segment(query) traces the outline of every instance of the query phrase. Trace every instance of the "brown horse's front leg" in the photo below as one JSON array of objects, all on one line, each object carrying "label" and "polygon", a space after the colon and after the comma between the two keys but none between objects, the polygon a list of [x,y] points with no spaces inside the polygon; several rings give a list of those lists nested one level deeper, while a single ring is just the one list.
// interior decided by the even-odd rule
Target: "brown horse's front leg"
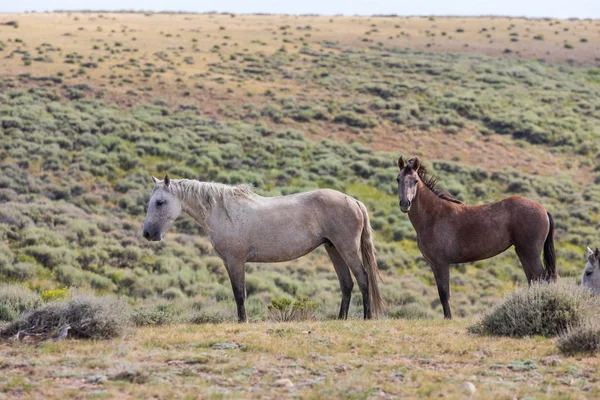
[{"label": "brown horse's front leg", "polygon": [[246,291],[245,284],[245,271],[243,262],[226,262],[226,266],[230,279],[237,307],[238,319],[238,323],[247,323],[248,320],[245,308]]},{"label": "brown horse's front leg", "polygon": [[445,319],[452,319],[451,312],[449,302],[450,297],[449,276],[449,265],[445,264],[431,264],[432,270],[433,270],[440,300],[443,310]]}]

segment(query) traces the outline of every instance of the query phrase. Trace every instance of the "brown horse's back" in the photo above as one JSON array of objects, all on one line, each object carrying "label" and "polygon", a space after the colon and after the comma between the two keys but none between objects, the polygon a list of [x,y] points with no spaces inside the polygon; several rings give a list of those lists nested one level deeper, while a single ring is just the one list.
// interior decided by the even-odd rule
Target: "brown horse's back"
[{"label": "brown horse's back", "polygon": [[433,228],[431,233],[437,237],[433,258],[443,257],[445,261],[451,264],[477,261],[493,257],[503,252],[513,245],[518,249],[524,247],[539,249],[538,255],[542,249],[549,230],[549,218],[544,207],[532,200],[518,196],[513,196],[496,202],[473,206],[457,204],[452,204],[452,212],[441,216]]},{"label": "brown horse's back", "polygon": [[534,244],[542,248],[549,231],[549,218],[546,209],[538,203],[530,199],[519,196],[514,196],[500,201],[506,204],[506,208],[510,210],[509,225],[509,230],[513,244],[517,247]]}]

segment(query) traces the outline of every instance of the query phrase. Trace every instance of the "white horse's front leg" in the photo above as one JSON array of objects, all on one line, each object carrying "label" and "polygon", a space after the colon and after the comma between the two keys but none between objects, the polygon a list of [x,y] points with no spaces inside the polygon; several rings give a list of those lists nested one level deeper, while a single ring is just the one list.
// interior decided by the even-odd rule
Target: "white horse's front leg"
[{"label": "white horse's front leg", "polygon": [[237,307],[238,317],[238,323],[248,322],[245,307],[246,294],[245,279],[245,262],[234,260],[226,260],[225,264],[231,283],[233,292]]}]

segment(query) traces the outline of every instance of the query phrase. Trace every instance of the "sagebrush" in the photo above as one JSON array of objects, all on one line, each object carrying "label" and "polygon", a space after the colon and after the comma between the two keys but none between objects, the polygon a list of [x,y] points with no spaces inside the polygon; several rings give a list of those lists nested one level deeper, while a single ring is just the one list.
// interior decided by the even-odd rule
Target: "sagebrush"
[{"label": "sagebrush", "polygon": [[18,317],[21,313],[32,310],[42,304],[42,300],[38,294],[20,286],[14,285],[0,285],[0,322],[4,322],[11,321]]},{"label": "sagebrush", "polygon": [[552,337],[561,334],[571,327],[576,327],[595,319],[600,315],[600,298],[594,296],[588,289],[563,281],[555,283],[533,283],[528,287],[522,287],[507,295],[504,301],[495,307],[477,323],[468,329],[473,333],[518,337],[538,335]]},{"label": "sagebrush", "polygon": [[8,325],[0,329],[0,338],[5,339],[13,338],[22,339],[29,337],[37,340],[54,339],[63,339],[68,337],[80,339],[112,339],[123,335],[130,323],[129,313],[125,302],[116,298],[108,297],[96,297],[88,295],[83,295],[67,302],[51,302],[21,316]]},{"label": "sagebrush", "polygon": [[574,328],[568,329],[567,332],[560,336],[558,340],[558,348],[563,354],[570,355],[582,354],[589,355],[595,355],[600,353],[600,324],[597,320]]}]

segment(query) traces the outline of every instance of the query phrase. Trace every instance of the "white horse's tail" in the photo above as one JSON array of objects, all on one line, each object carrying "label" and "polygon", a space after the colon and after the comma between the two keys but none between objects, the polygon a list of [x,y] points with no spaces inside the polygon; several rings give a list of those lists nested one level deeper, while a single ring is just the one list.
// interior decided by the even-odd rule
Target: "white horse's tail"
[{"label": "white horse's tail", "polygon": [[373,242],[373,235],[367,210],[364,204],[359,201],[357,201],[363,215],[363,229],[361,235],[361,252],[363,265],[367,274],[368,280],[369,298],[370,306],[373,317],[377,318],[383,315],[383,309],[384,303],[380,293],[378,284],[379,272],[375,255],[375,250]]}]

